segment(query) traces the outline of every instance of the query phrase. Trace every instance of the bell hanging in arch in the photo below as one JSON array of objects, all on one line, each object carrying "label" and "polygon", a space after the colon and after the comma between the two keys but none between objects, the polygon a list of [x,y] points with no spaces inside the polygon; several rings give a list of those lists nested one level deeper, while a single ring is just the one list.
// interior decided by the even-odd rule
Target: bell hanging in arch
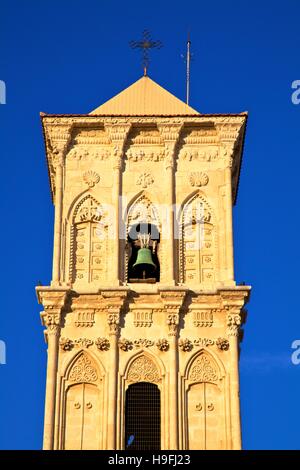
[{"label": "bell hanging in arch", "polygon": [[143,234],[143,235],[139,234],[139,239],[141,247],[138,251],[136,260],[132,267],[138,278],[143,279],[152,278],[157,268],[156,264],[153,262],[151,249],[149,247],[150,235]]}]

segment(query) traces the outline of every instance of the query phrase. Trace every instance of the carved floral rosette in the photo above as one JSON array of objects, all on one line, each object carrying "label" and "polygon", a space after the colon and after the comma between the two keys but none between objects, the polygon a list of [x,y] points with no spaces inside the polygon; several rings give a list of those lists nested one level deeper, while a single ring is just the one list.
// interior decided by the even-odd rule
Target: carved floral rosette
[{"label": "carved floral rosette", "polygon": [[74,345],[72,340],[68,338],[61,337],[59,341],[60,348],[64,351],[70,351],[73,347]]},{"label": "carved floral rosette", "polygon": [[101,351],[105,351],[109,350],[110,346],[110,341],[106,338],[99,337],[95,342],[96,347]]},{"label": "carved floral rosette", "polygon": [[193,346],[192,342],[188,339],[187,338],[185,339],[180,339],[178,343],[179,348],[184,352],[190,352],[192,350]]},{"label": "carved floral rosette", "polygon": [[168,351],[169,347],[169,343],[167,339],[163,338],[161,339],[159,339],[156,343],[157,348],[161,351],[164,352]]},{"label": "carved floral rosette", "polygon": [[219,338],[216,340],[216,344],[219,349],[223,351],[227,351],[229,348],[229,341],[225,338]]},{"label": "carved floral rosette", "polygon": [[132,341],[129,340],[124,338],[120,338],[118,342],[119,346],[120,349],[124,351],[128,351],[132,349],[133,348],[133,344]]}]

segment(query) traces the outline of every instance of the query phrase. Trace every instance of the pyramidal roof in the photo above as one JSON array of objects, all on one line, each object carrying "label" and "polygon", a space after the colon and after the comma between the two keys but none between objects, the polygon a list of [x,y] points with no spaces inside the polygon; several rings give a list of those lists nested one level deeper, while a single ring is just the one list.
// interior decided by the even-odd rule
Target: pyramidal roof
[{"label": "pyramidal roof", "polygon": [[98,107],[89,114],[93,115],[190,115],[201,114],[163,88],[147,76],[144,76],[138,80],[127,88],[106,102]]}]

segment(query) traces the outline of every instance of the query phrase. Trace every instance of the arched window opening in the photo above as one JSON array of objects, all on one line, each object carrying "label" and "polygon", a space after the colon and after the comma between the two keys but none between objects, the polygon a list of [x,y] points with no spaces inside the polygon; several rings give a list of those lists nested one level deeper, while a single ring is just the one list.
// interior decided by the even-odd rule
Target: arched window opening
[{"label": "arched window opening", "polygon": [[161,414],[160,391],[157,385],[149,382],[139,382],[130,385],[126,391],[125,414],[125,449],[132,450],[161,450]]},{"label": "arched window opening", "polygon": [[160,236],[158,228],[153,224],[143,222],[131,226],[128,235],[128,243],[130,250],[130,256],[128,264],[128,274],[129,282],[137,282],[154,283],[159,281],[160,273],[160,266],[158,256],[158,248],[160,240]]}]

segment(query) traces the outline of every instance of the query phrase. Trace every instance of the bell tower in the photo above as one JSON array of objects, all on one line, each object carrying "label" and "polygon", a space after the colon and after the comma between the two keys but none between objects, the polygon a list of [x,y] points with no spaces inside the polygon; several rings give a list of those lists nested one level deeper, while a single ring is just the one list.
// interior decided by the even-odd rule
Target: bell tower
[{"label": "bell tower", "polygon": [[145,75],[126,89],[87,115],[41,115],[52,198],[55,208],[53,271],[50,285],[36,287],[38,299],[43,306],[41,315],[48,351],[44,431],[44,449],[125,449],[136,450],[241,449],[241,435],[238,362],[240,331],[245,319],[243,308],[249,297],[250,287],[236,284],[234,274],[232,207],[236,201],[247,114],[201,114],[172,95]]}]

